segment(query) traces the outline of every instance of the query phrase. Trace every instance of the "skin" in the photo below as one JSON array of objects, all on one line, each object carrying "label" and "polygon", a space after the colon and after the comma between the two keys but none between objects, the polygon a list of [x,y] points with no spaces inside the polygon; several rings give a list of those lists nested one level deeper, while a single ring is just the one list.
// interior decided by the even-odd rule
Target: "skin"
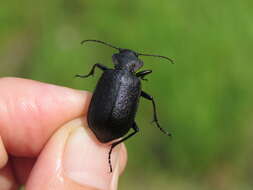
[{"label": "skin", "polygon": [[21,184],[25,186],[26,190],[85,190],[101,189],[102,190],[116,190],[119,175],[123,172],[127,159],[126,147],[122,144],[115,148],[112,156],[113,172],[109,174],[109,169],[107,157],[110,148],[109,144],[101,144],[87,126],[86,117],[88,107],[91,97],[90,93],[25,79],[17,78],[0,78],[0,178],[1,190],[17,190]]}]

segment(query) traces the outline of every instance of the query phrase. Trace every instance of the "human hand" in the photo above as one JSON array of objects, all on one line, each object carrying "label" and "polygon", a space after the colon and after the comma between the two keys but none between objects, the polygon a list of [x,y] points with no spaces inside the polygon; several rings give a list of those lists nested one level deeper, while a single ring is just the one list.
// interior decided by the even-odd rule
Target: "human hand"
[{"label": "human hand", "polygon": [[99,143],[93,134],[88,128],[85,118],[90,100],[91,96],[88,92],[80,91],[29,80],[16,78],[0,78],[0,180],[0,190],[17,190],[20,184],[25,184],[25,190],[91,190],[95,189],[108,190],[116,190],[118,178],[120,174],[124,169],[127,158],[125,146],[122,144],[118,146],[113,150],[112,157],[113,172],[109,173],[108,156],[110,146]]}]

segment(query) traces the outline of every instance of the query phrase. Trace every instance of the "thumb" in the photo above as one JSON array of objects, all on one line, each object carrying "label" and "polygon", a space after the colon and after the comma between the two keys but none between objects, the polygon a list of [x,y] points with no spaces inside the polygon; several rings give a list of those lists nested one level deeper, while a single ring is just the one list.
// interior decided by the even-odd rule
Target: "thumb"
[{"label": "thumb", "polygon": [[87,122],[80,119],[76,119],[62,126],[51,138],[41,153],[31,173],[26,186],[26,190],[72,190],[72,189],[79,190],[92,190],[96,189],[103,190],[117,190],[117,183],[120,171],[124,168],[126,160],[126,152],[123,144],[119,145],[113,150],[112,157],[112,162],[113,172],[109,173],[108,154],[110,146],[99,143],[91,131],[87,127]]}]

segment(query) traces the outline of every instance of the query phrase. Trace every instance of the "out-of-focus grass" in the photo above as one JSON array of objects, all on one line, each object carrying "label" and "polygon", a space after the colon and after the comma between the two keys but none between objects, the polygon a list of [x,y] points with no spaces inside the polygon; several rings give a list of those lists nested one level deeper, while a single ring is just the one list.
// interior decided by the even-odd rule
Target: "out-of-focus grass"
[{"label": "out-of-focus grass", "polygon": [[17,76],[92,91],[100,74],[99,70],[93,79],[74,79],[75,73],[86,74],[94,63],[99,62],[112,67],[111,55],[115,50],[96,44],[79,45],[81,40],[93,38],[107,41],[117,46],[129,48],[142,52],[166,55],[175,59],[176,64],[172,65],[163,60],[147,57],[143,57],[145,64],[144,69],[153,69],[153,74],[148,76],[149,82],[143,82],[143,89],[154,96],[157,103],[159,117],[161,125],[173,133],[173,139],[165,137],[154,125],[150,124],[152,113],[151,103],[142,100],[136,120],[142,131],[127,143],[129,154],[128,166],[125,175],[121,178],[120,189],[184,189],[247,189],[251,185],[253,151],[251,146],[252,132],[252,82],[253,58],[252,54],[253,34],[252,10],[253,2],[249,0],[195,1],[176,0],[148,1],[123,1],[109,0],[105,2],[76,0],[72,1],[48,0],[36,2],[29,0],[19,1],[15,0],[0,4],[0,57],[1,63],[0,76]]}]

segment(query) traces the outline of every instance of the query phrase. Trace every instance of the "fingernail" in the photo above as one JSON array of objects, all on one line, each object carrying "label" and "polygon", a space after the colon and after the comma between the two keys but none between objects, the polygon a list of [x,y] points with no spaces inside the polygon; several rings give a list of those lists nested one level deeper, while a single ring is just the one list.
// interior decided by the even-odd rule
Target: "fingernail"
[{"label": "fingernail", "polygon": [[[109,189],[114,178],[114,174],[117,170],[113,171],[113,173],[109,173],[108,155],[110,146],[99,143],[89,129],[88,129],[81,126],[74,129],[70,135],[66,143],[64,152],[63,157],[63,163],[64,173],[72,180],[77,183],[81,185],[88,186],[99,189],[103,190],[107,190]],[[112,163],[113,169],[116,169],[118,162],[120,154],[119,155],[121,145],[120,145],[114,149],[112,155]]]},{"label": "fingernail", "polygon": [[118,186],[119,173],[120,169],[120,159],[121,158],[117,159],[117,163],[115,165],[113,172],[113,174],[110,186],[110,190],[115,190],[119,188],[117,188]]}]

